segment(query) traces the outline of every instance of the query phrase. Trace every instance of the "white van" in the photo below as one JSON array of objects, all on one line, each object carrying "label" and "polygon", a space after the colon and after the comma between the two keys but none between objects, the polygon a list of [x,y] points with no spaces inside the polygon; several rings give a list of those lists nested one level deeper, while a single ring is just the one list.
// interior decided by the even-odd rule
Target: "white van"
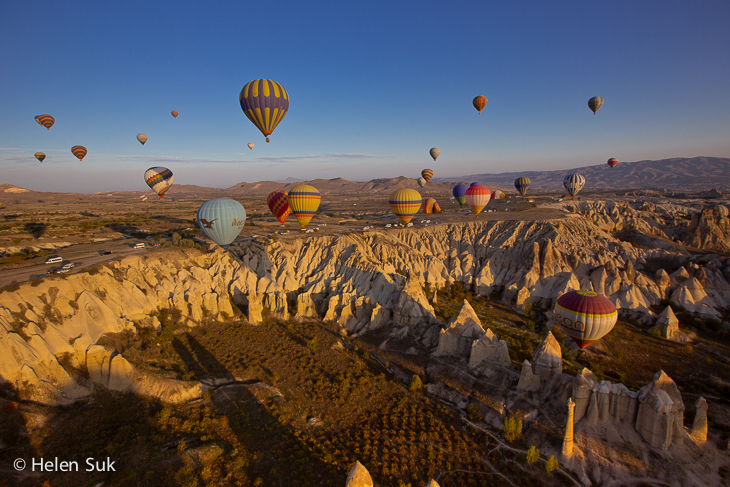
[{"label": "white van", "polygon": [[145,244],[143,243],[136,243],[133,248],[136,249],[141,249],[145,248]]},{"label": "white van", "polygon": [[45,264],[49,264],[58,263],[63,261],[62,257],[50,257],[46,260]]}]

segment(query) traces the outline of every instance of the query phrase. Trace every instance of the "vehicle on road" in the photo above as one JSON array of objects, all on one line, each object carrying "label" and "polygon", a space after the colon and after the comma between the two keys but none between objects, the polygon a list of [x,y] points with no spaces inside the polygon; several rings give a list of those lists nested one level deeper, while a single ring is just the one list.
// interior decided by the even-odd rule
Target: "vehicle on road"
[{"label": "vehicle on road", "polygon": [[107,255],[112,254],[112,251],[99,251],[99,254],[102,255]]},{"label": "vehicle on road", "polygon": [[143,243],[136,243],[133,248],[136,249],[141,249],[145,248],[145,244]]},{"label": "vehicle on road", "polygon": [[69,270],[75,266],[75,264],[73,263],[67,263],[62,266],[62,269]]},{"label": "vehicle on road", "polygon": [[49,264],[58,263],[63,261],[62,257],[56,256],[54,257],[49,257],[45,262],[45,264]]}]

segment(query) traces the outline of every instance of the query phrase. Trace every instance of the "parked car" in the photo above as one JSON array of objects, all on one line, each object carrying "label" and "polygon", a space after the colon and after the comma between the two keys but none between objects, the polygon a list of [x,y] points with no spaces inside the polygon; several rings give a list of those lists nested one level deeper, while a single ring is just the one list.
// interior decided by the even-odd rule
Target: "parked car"
[{"label": "parked car", "polygon": [[62,257],[56,256],[54,257],[49,257],[45,262],[45,264],[49,264],[58,263],[63,261]]},{"label": "parked car", "polygon": [[99,254],[103,256],[104,255],[108,255],[113,253],[110,251],[100,251]]},{"label": "parked car", "polygon": [[136,243],[133,248],[136,249],[141,249],[145,248],[145,244],[143,243]]},{"label": "parked car", "polygon": [[73,263],[67,263],[63,265],[62,269],[64,269],[69,270],[75,266],[75,264]]}]

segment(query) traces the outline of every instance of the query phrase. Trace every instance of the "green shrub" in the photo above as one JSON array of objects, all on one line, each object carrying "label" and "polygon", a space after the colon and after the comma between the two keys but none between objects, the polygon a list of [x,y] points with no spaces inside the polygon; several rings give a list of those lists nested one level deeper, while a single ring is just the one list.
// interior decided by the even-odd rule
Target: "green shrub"
[{"label": "green shrub", "polygon": [[420,377],[416,374],[414,374],[411,378],[408,387],[409,391],[414,392],[419,392],[423,389],[423,384]]},{"label": "green shrub", "polygon": [[550,473],[558,469],[559,465],[558,461],[551,455],[547,461],[545,467],[547,472]]},{"label": "green shrub", "polygon": [[506,417],[504,421],[504,431],[505,439],[510,442],[514,442],[522,437],[522,420],[512,417]]},{"label": "green shrub", "polygon": [[317,348],[318,348],[319,342],[318,338],[316,336],[310,340],[307,344],[307,348],[313,352],[316,352]]},{"label": "green shrub", "polygon": [[466,409],[467,418],[471,421],[480,421],[482,418],[478,407],[474,404],[470,404]]},{"label": "green shrub", "polygon": [[661,332],[659,328],[657,327],[653,327],[649,332],[650,335],[654,337],[659,338],[661,337]]},{"label": "green shrub", "polygon": [[534,446],[531,446],[527,453],[527,455],[526,460],[528,464],[536,463],[539,459],[539,454],[540,450],[538,449],[533,445]]}]

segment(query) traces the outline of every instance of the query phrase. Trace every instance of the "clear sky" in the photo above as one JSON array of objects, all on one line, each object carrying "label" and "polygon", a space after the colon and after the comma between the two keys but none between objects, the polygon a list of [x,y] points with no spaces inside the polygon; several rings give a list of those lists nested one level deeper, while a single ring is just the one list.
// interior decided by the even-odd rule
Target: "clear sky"
[{"label": "clear sky", "polygon": [[[291,1],[287,2],[197,1],[64,1],[0,0],[0,182],[37,190],[86,192],[147,189],[142,174],[150,166],[170,167],[177,183],[226,188],[243,181],[344,177],[353,180],[419,175],[421,168],[432,167],[436,177],[455,177],[466,174],[559,169],[604,163],[611,156],[623,161],[700,156],[730,157],[730,2],[725,0],[535,1]],[[268,143],[240,109],[238,97],[245,82],[264,77],[281,83],[290,95],[290,110]],[[49,132],[34,121],[34,115],[52,114],[57,120]],[[595,117],[587,107],[588,98],[598,95],[606,101]],[[472,98],[483,93],[489,101],[481,116],[471,105]],[[69,151],[73,145],[86,145],[89,153],[81,163]],[[442,150],[435,164],[427,153],[433,145]],[[140,131],[150,136],[144,147],[135,138]],[[38,150],[48,154],[42,165],[32,155]]]}]

